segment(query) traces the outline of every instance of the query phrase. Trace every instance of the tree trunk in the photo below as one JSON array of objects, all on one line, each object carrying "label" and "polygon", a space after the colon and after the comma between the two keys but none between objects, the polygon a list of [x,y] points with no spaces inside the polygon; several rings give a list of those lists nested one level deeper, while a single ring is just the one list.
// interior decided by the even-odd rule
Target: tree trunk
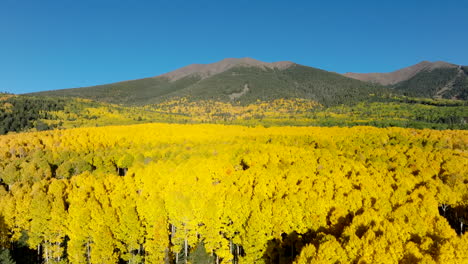
[{"label": "tree trunk", "polygon": [[49,246],[48,248],[47,243],[45,247],[44,246],[45,251],[45,255],[46,263],[48,264],[49,262]]},{"label": "tree trunk", "polygon": [[41,261],[41,255],[40,248],[40,244],[38,244],[37,251],[38,263],[42,262]]},{"label": "tree trunk", "polygon": [[[60,242],[56,242],[57,249],[58,248],[60,247]],[[57,258],[57,261],[60,262],[61,258],[60,254]]]},{"label": "tree trunk", "polygon": [[175,232],[176,232],[175,227],[172,223],[171,226],[171,242],[173,240]]},{"label": "tree trunk", "polygon": [[448,207],[448,205],[446,204],[442,204],[441,206],[441,210],[442,209],[444,213],[444,217],[446,217],[446,211]]},{"label": "tree trunk", "polygon": [[188,259],[188,243],[187,238],[185,238],[184,243],[184,247],[185,259],[185,263],[187,263]]}]

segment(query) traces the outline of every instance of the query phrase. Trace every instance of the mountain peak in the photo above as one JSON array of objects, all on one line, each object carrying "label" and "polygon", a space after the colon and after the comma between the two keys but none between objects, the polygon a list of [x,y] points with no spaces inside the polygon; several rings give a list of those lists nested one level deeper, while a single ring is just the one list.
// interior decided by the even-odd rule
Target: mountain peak
[{"label": "mountain peak", "polygon": [[186,77],[195,75],[199,76],[203,79],[211,76],[228,70],[234,67],[238,67],[242,66],[247,67],[257,67],[265,69],[284,69],[288,68],[295,63],[287,61],[274,62],[272,63],[264,62],[248,57],[243,58],[226,58],[220,61],[214,63],[206,64],[192,64],[187,66],[165,74],[156,77],[165,77],[173,81]]},{"label": "mountain peak", "polygon": [[375,83],[379,83],[383,85],[391,85],[409,79],[417,74],[422,71],[431,71],[435,69],[444,68],[454,68],[458,66],[456,65],[442,61],[431,62],[429,61],[422,61],[414,65],[391,72],[387,73],[351,73],[351,72],[343,74],[345,76],[363,81],[371,82]]}]

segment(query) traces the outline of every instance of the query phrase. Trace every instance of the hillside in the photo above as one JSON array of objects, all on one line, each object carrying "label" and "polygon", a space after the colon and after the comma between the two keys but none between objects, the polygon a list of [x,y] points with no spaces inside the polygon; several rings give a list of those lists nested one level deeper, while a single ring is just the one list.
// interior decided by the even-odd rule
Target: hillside
[{"label": "hillside", "polygon": [[178,70],[155,77],[89,87],[40,92],[33,95],[77,97],[86,98],[105,102],[129,105],[145,105],[157,103],[173,98],[184,97],[189,97],[195,100],[217,100],[227,102],[236,100],[242,103],[250,103],[259,100],[271,100],[283,98],[296,98],[311,99],[325,105],[334,105],[361,101],[368,98],[369,94],[373,94],[382,92],[379,86],[344,77],[338,74],[289,62],[266,63],[247,58],[242,59],[228,59],[215,63],[203,65],[199,64],[187,66]]},{"label": "hillside", "polygon": [[440,68],[429,71],[422,71],[409,79],[398,83],[391,86],[394,90],[408,96],[413,96],[437,98],[468,100],[468,72],[465,67],[460,66],[455,68]]},{"label": "hillside", "polygon": [[194,101],[184,97],[166,101],[158,104],[142,106],[126,106],[77,98],[61,98],[37,96],[15,95],[8,94],[0,98],[0,134],[81,127],[88,127],[150,123],[206,123],[233,124],[251,126],[345,126],[368,125],[379,127],[397,126],[404,127],[442,129],[467,129],[468,109],[465,101],[423,99],[403,97],[375,98],[371,101],[364,101],[349,105],[325,106],[309,99],[279,99],[242,104],[238,102],[224,102],[213,100],[200,100]]},{"label": "hillside", "polygon": [[253,67],[265,69],[285,69],[290,67],[295,64],[288,61],[284,61],[269,63],[260,61],[250,58],[242,58],[238,59],[234,58],[228,58],[221,61],[215,63],[207,64],[193,64],[176,70],[165,74],[161,75],[161,77],[166,77],[173,81],[186,77],[193,76],[197,76],[203,79],[226,71],[232,68],[237,67]]},{"label": "hillside", "polygon": [[449,63],[440,61],[434,62],[424,61],[415,65],[392,72],[388,73],[345,73],[344,76],[372,83],[376,83],[390,87],[395,92],[406,96],[453,99],[468,100],[468,71],[466,66],[459,66]]},{"label": "hillside", "polygon": [[456,68],[456,65],[440,61],[436,62],[422,61],[420,63],[388,73],[353,73],[351,72],[343,74],[345,76],[363,81],[382,84],[383,85],[391,85],[407,80],[411,78],[417,74],[423,71],[431,71],[435,69],[446,68]]}]

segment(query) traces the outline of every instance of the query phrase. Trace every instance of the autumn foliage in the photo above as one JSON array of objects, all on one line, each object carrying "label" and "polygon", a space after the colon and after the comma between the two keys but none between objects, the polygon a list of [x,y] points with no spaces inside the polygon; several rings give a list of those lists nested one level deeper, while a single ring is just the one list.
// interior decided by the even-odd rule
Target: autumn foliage
[{"label": "autumn foliage", "polygon": [[[123,260],[132,263],[196,263],[195,256],[202,246],[208,260],[226,263],[468,263],[468,234],[464,232],[468,218],[468,132],[460,130],[444,131],[391,128],[358,127],[348,128],[278,127],[269,128],[216,125],[148,124],[142,125],[70,129],[0,136],[0,248],[14,248],[17,241],[26,239],[28,247],[36,251],[45,263],[116,263]],[[448,218],[456,212],[457,219]]]}]

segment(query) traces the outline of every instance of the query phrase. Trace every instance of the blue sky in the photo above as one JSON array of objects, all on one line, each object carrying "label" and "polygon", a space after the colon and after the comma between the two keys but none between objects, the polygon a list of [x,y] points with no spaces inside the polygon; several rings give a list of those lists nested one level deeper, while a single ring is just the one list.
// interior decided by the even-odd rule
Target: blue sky
[{"label": "blue sky", "polygon": [[154,76],[194,63],[209,63],[230,57],[250,57],[267,62],[288,60],[305,65],[338,72],[388,72],[426,60],[434,61],[439,60],[468,65],[468,0],[384,1],[261,1],[249,0],[225,1],[221,0],[213,1],[166,0],[162,1],[109,0],[0,0],[0,91],[23,93],[35,91],[88,86],[132,79]]}]

